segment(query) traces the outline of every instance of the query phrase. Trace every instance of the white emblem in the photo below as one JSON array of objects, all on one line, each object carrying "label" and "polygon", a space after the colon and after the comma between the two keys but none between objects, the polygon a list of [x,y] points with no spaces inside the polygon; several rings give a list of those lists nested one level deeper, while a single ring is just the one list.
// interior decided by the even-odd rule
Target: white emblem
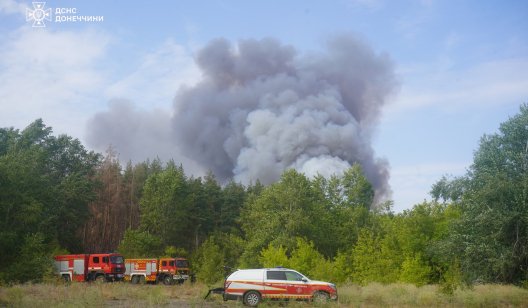
[{"label": "white emblem", "polygon": [[26,9],[26,21],[33,21],[33,27],[44,27],[46,26],[44,22],[44,20],[51,21],[51,8],[47,9],[44,9],[46,2],[32,2],[34,8],[33,10],[29,9]]}]

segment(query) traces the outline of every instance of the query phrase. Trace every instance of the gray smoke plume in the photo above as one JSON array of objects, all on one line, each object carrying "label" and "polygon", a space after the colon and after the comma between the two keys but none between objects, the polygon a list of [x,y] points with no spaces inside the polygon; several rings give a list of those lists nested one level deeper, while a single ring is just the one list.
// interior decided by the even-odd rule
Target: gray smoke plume
[{"label": "gray smoke plume", "polygon": [[185,166],[185,171],[193,174],[198,173],[203,173],[203,169],[194,161],[183,156],[172,138],[171,129],[171,118],[167,110],[154,109],[150,110],[142,110],[129,101],[122,99],[115,99],[109,102],[109,110],[97,113],[88,121],[86,138],[89,145],[103,154],[110,146],[119,153],[119,157],[125,163],[129,160],[135,163],[150,159],[160,158],[163,162],[174,158],[176,162]]},{"label": "gray smoke plume", "polygon": [[193,87],[180,91],[174,101],[176,112],[172,120],[174,136],[183,153],[210,169],[222,179],[233,178],[244,183],[259,179],[262,183],[270,183],[277,180],[285,169],[294,168],[309,175],[321,174],[325,175],[340,174],[354,162],[361,164],[368,179],[373,183],[378,199],[388,195],[388,167],[385,161],[375,158],[371,143],[371,135],[387,96],[395,89],[396,83],[392,64],[386,55],[377,55],[367,45],[347,35],[329,40],[326,53],[304,56],[299,56],[295,49],[272,39],[254,40],[242,40],[235,47],[223,39],[212,41],[197,54],[196,61],[203,73],[203,80]]},{"label": "gray smoke plume", "polygon": [[180,162],[182,155],[205,170],[211,170],[221,180],[234,179],[243,183],[259,180],[265,184],[276,181],[285,169],[294,168],[310,176],[319,173],[326,176],[340,174],[355,162],[360,163],[367,177],[375,187],[377,200],[383,200],[390,192],[388,181],[388,163],[375,157],[371,142],[372,134],[387,96],[395,90],[397,84],[392,63],[386,55],[376,53],[364,43],[350,36],[342,36],[330,40],[323,52],[301,56],[294,47],[282,44],[273,39],[241,40],[235,45],[224,39],[213,40],[199,52],[195,59],[204,77],[194,86],[180,89],[174,100],[174,111],[172,117],[151,112],[140,112],[125,104],[115,104],[108,112],[95,115],[89,123],[88,141],[99,146],[111,143],[122,156],[130,157],[127,148],[140,152],[146,148],[144,142],[161,157],[170,155]]}]

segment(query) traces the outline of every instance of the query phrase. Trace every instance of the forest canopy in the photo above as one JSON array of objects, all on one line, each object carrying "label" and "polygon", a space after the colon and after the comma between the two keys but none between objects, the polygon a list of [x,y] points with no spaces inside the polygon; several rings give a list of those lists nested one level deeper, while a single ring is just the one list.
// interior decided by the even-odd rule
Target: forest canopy
[{"label": "forest canopy", "polygon": [[39,281],[51,273],[53,255],[60,253],[85,253],[117,251],[128,257],[184,256],[190,258],[198,278],[212,285],[225,276],[224,267],[285,266],[295,268],[313,278],[341,283],[404,282],[418,285],[440,283],[448,290],[458,285],[482,282],[524,284],[528,278],[528,105],[522,105],[518,114],[501,124],[498,133],[483,136],[466,175],[454,178],[446,176],[438,180],[431,189],[432,201],[425,201],[401,213],[391,211],[389,202],[381,206],[373,207],[374,190],[357,163],[338,176],[310,178],[295,170],[285,170],[278,181],[266,186],[257,181],[247,186],[236,182],[219,183],[212,172],[201,178],[186,174],[183,166],[173,161],[163,162],[156,158],[138,163],[121,163],[112,147],[103,155],[86,149],[79,140],[65,135],[54,136],[42,120],[36,120],[24,129],[0,128],[0,283]]}]

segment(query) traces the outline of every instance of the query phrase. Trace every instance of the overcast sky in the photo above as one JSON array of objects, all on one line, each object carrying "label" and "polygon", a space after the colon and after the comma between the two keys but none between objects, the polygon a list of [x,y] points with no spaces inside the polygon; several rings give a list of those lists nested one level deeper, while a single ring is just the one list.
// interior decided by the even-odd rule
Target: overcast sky
[{"label": "overcast sky", "polygon": [[[29,1],[0,0],[0,127],[13,127],[21,129],[39,117],[58,134],[64,133],[80,139],[88,147],[104,153],[104,146],[89,141],[96,115],[127,111],[127,121],[136,121],[137,125],[129,129],[141,135],[141,124],[157,122],[149,131],[159,133],[160,141],[170,137],[163,129],[175,112],[174,103],[177,94],[200,83],[205,76],[195,61],[197,53],[214,39],[224,38],[235,46],[239,40],[273,38],[285,46],[291,46],[301,58],[324,53],[325,43],[330,37],[342,35],[352,36],[373,51],[376,57],[390,60],[398,84],[384,98],[381,110],[371,125],[374,156],[388,161],[392,194],[397,212],[409,208],[427,198],[431,185],[443,175],[462,175],[470,165],[481,135],[496,132],[499,124],[518,112],[519,105],[528,101],[528,1],[415,0],[403,1],[373,0],[299,1],[151,1],[142,3],[127,1],[47,1],[43,7]],[[158,155],[164,159],[172,157],[183,163],[186,171],[200,175],[204,167],[175,143],[146,142],[140,145],[122,145],[121,160],[139,160]],[[50,12],[49,20],[36,14]],[[122,122],[127,129],[130,122]]]}]

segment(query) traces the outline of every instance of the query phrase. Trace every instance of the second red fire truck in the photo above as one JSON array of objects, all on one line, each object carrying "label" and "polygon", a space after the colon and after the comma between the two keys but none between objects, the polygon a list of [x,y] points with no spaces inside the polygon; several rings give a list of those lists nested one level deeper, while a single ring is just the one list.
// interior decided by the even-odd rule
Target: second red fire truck
[{"label": "second red fire truck", "polygon": [[143,258],[139,259],[126,259],[125,264],[125,268],[126,268],[124,280],[126,281],[130,281],[135,284],[141,283],[152,282],[156,283],[161,282],[167,285],[170,285],[176,283],[182,283],[192,277],[190,273],[189,264],[188,260],[183,258]]}]

